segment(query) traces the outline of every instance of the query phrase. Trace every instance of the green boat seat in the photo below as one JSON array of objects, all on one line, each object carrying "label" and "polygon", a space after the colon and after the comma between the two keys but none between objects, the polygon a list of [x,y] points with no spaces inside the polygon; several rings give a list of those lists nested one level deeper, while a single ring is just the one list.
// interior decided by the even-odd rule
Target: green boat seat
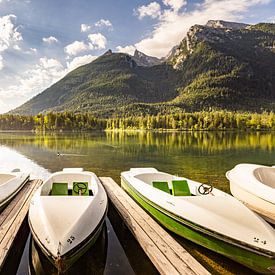
[{"label": "green boat seat", "polygon": [[172,180],[172,194],[175,196],[191,196],[191,193],[188,185],[187,180]]},{"label": "green boat seat", "polygon": [[168,182],[162,181],[153,181],[152,184],[152,186],[160,190],[170,194],[170,190],[168,184]]},{"label": "green boat seat", "polygon": [[53,182],[55,183],[52,183],[51,195],[56,196],[63,196],[68,195],[68,183],[59,183]]},{"label": "green boat seat", "polygon": [[72,195],[75,196],[80,196],[78,195],[85,196],[89,196],[89,193],[88,182],[73,182],[73,186]]}]

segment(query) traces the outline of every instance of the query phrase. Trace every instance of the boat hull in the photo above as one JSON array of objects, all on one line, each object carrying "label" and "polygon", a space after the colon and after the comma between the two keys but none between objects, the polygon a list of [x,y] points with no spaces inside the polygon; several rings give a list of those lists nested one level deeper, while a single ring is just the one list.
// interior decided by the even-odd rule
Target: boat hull
[{"label": "boat hull", "polygon": [[18,188],[15,189],[13,193],[0,203],[0,212],[9,204],[14,197],[18,194],[28,181],[29,180],[29,176],[26,176],[24,180],[22,182],[18,187]]},{"label": "boat hull", "polygon": [[[43,245],[39,240],[32,229],[31,227],[31,229],[33,238],[35,242],[40,248],[43,253],[51,263],[55,266],[59,273],[62,273],[69,269],[76,261],[90,249],[97,240],[104,226],[105,220],[107,213],[107,209],[106,212],[100,223],[99,223],[97,227],[84,241],[71,251],[68,253],[59,257],[53,257]],[[30,227],[31,225],[29,221]]]},{"label": "boat hull", "polygon": [[246,249],[233,243],[224,241],[213,233],[181,218],[154,204],[135,190],[125,178],[121,177],[121,185],[124,190],[150,214],[161,224],[169,230],[184,238],[225,256],[250,268],[261,273],[275,273],[275,259],[272,257],[251,249]]},{"label": "boat hull", "polygon": [[275,225],[275,205],[272,203],[254,195],[240,187],[237,183],[236,185],[233,181],[230,181],[230,190],[233,196],[239,200],[243,203],[249,208],[260,215],[266,220],[271,223]]}]

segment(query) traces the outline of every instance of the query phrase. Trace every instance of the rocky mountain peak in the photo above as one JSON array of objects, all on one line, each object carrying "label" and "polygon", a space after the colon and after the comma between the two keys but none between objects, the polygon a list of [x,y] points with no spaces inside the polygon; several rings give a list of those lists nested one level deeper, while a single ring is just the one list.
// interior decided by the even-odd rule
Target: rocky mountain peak
[{"label": "rocky mountain peak", "polygon": [[112,55],[113,53],[111,49],[110,49],[103,54],[105,56]]},{"label": "rocky mountain peak", "polygon": [[137,58],[141,58],[147,56],[145,54],[141,52],[136,49],[133,56]]},{"label": "rocky mountain peak", "polygon": [[179,46],[173,49],[169,54],[168,62],[172,63],[173,67],[176,69],[180,68],[182,63],[186,59],[188,55],[192,54],[200,42],[207,42],[213,44],[220,43],[224,44],[232,40],[239,39],[240,37],[239,30],[244,29],[249,29],[250,25],[242,23],[230,22],[225,21],[221,20],[209,20],[206,25],[195,25],[190,28],[187,33],[185,38],[181,42]]},{"label": "rocky mountain peak", "polygon": [[159,58],[155,57],[149,56],[137,50],[135,50],[133,57],[138,66],[143,66],[148,67],[158,65],[162,62]]},{"label": "rocky mountain peak", "polygon": [[220,20],[209,20],[205,26],[213,28],[217,28],[228,29],[237,30],[246,28],[250,26],[250,25],[243,23],[232,22]]}]

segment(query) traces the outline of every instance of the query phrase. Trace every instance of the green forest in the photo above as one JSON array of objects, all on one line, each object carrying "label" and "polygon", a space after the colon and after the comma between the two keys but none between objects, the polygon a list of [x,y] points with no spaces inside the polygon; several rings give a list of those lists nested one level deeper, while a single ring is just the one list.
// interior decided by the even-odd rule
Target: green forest
[{"label": "green forest", "polygon": [[198,112],[190,113],[184,112],[175,114],[163,115],[159,114],[153,115],[124,117],[98,118],[89,113],[77,114],[69,112],[40,114],[35,116],[16,115],[6,114],[0,115],[0,130],[21,130],[44,131],[81,131],[104,130],[156,130],[160,131],[165,130],[193,131],[208,130],[251,130],[255,131],[266,130],[275,130],[275,115],[273,112],[253,113],[243,113],[220,111],[210,111],[208,112]]}]

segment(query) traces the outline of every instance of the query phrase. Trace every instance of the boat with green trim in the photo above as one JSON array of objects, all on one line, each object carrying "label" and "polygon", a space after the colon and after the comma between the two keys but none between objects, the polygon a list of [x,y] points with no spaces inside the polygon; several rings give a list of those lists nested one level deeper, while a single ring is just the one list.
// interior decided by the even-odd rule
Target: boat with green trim
[{"label": "boat with green trim", "polygon": [[42,185],[36,192],[32,198],[29,210],[29,224],[33,238],[42,251],[58,270],[60,272],[64,272],[86,252],[95,242],[100,234],[104,224],[107,211],[107,196],[103,187],[97,176],[91,172],[85,171],[81,168],[66,168],[62,171],[53,173]]},{"label": "boat with green trim", "polygon": [[133,168],[128,171],[121,173],[121,185],[134,199],[162,225],[173,232],[183,237],[244,265],[260,273],[275,273],[275,231],[273,227],[235,198],[211,186],[207,185],[182,177],[171,175],[167,173],[161,172],[153,168]]}]

